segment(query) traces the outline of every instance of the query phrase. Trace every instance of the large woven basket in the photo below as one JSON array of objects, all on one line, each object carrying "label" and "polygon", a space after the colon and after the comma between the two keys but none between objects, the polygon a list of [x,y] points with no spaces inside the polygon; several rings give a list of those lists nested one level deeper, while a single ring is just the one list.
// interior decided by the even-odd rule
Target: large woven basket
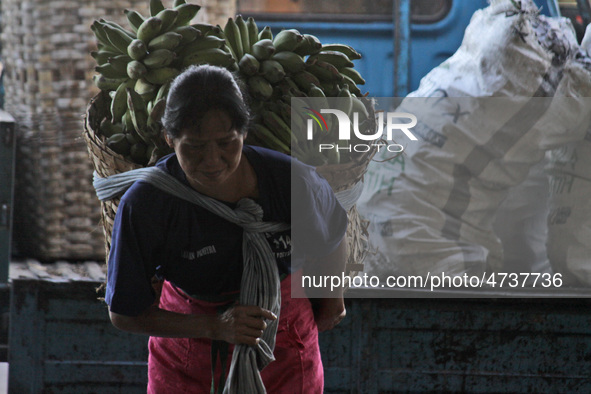
[{"label": "large woven basket", "polygon": [[[363,262],[369,249],[368,246],[368,229],[369,222],[361,217],[355,204],[348,211],[348,217],[349,221],[347,230],[348,244],[348,258],[345,269],[346,275],[352,278],[362,272],[364,268]],[[376,152],[377,151],[373,150],[356,157],[354,160],[347,163],[339,164],[330,164],[317,167],[316,171],[326,179],[331,186],[334,192],[339,192],[351,189],[361,182],[369,164]]]},{"label": "large woven basket", "polygon": [[[91,100],[87,108],[84,121],[84,138],[86,142],[89,155],[93,165],[94,171],[101,177],[106,177],[141,167],[141,166],[127,159],[123,156],[115,152],[106,146],[104,138],[98,134],[99,126],[102,121],[109,110],[109,98],[106,93],[101,92]],[[115,216],[120,198],[115,198],[101,203],[101,214],[102,222],[105,238],[106,258],[108,259],[111,241],[111,235]]]},{"label": "large woven basket", "polygon": [[[98,132],[100,123],[109,111],[109,98],[106,93],[101,92],[91,100],[87,108],[84,121],[84,137],[86,141],[89,154],[95,172],[101,177],[105,177],[142,167],[107,147],[104,139]],[[317,171],[327,180],[335,192],[346,190],[355,186],[362,178],[375,151],[357,156],[353,161],[344,164],[328,165],[317,167]],[[363,261],[367,248],[367,229],[368,223],[362,218],[354,205],[348,212],[349,223],[347,231],[349,256],[346,269],[347,275],[353,277],[363,270]],[[105,238],[106,258],[109,254],[114,219],[120,199],[116,198],[101,203],[101,212],[102,222]]]}]

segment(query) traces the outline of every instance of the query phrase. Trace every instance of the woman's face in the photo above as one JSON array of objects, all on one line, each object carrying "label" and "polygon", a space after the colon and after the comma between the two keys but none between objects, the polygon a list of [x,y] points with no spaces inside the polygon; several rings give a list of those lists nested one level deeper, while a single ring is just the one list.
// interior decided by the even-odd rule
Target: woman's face
[{"label": "woman's face", "polygon": [[239,177],[236,171],[240,164],[242,157],[242,149],[245,136],[232,127],[232,120],[224,110],[212,109],[205,114],[199,125],[182,129],[180,135],[176,138],[166,137],[168,144],[175,150],[181,167],[185,173],[190,184],[195,190],[207,195],[214,196],[225,190],[233,189],[239,182]]}]

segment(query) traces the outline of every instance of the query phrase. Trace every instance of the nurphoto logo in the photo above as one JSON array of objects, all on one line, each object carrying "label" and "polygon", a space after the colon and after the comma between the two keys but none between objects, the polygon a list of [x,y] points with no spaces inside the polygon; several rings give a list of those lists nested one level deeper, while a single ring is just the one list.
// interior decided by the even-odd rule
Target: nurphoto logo
[{"label": "nurphoto logo", "polygon": [[[333,150],[364,153],[376,148],[378,152],[384,148],[393,153],[399,153],[405,150],[403,146],[394,142],[394,131],[400,131],[412,141],[417,141],[416,136],[409,130],[418,124],[417,117],[411,113],[399,112],[377,112],[376,130],[360,130],[359,112],[352,112],[353,117],[352,121],[350,115],[338,109],[330,108],[324,108],[317,111],[309,107],[304,107],[306,114],[310,117],[307,121],[307,132],[306,136],[309,141],[314,140],[314,124],[318,125],[320,132],[327,133],[330,129],[327,120],[322,114],[334,115],[338,123],[338,143],[318,143],[319,152]],[[351,143],[353,138],[364,142]]]}]

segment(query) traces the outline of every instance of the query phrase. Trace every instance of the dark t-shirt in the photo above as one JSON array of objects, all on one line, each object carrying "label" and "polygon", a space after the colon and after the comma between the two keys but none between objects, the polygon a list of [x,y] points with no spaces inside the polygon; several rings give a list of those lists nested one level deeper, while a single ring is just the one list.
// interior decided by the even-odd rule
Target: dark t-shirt
[{"label": "dark t-shirt", "polygon": [[[111,311],[125,315],[138,315],[155,301],[155,295],[149,281],[156,273],[191,295],[205,297],[239,292],[242,273],[242,229],[205,209],[160,190],[144,181],[138,181],[122,196],[113,227],[111,248],[109,257],[106,299]],[[255,201],[264,209],[263,221],[292,223],[292,230],[265,235],[275,255],[280,273],[286,274],[300,267],[305,257],[323,257],[334,250],[346,231],[347,219],[346,213],[334,196],[328,183],[316,173],[315,169],[274,151],[258,147],[244,146],[243,153],[256,172],[260,197]],[[176,155],[172,154],[161,159],[156,165],[187,185],[186,177],[179,164]],[[297,257],[292,255],[292,232],[297,232],[299,243]]]}]

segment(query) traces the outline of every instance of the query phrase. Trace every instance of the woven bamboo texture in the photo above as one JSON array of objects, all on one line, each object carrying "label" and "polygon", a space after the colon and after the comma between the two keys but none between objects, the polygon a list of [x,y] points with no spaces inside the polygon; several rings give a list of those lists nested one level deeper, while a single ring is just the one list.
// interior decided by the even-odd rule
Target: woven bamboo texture
[{"label": "woven bamboo texture", "polygon": [[97,16],[106,16],[124,24],[123,7],[146,8],[146,1],[88,1],[4,0],[2,4],[2,59],[4,67],[5,109],[14,116],[17,126],[17,163],[16,168],[14,238],[18,253],[44,261],[98,259],[104,255],[104,247],[101,235],[100,216],[92,186],[91,172],[84,141],[81,136],[83,114],[90,98],[96,93],[91,80],[94,64],[89,52],[95,48],[94,38],[89,27]]},{"label": "woven bamboo texture", "polygon": [[[108,112],[108,98],[106,93],[101,92],[90,101],[84,120],[84,137],[93,169],[100,177],[105,177],[143,167],[128,160],[121,155],[116,153],[106,146],[104,139],[94,131],[99,129],[100,122]],[[108,256],[110,248],[112,230],[117,209],[120,199],[116,198],[101,203],[101,221],[105,238],[105,256]]]},{"label": "woven bamboo texture", "polygon": [[[104,258],[104,240],[102,236],[101,213],[92,185],[92,165],[88,158],[87,147],[81,133],[83,129],[83,118],[90,99],[98,93],[92,82],[96,64],[89,53],[97,48],[90,26],[95,19],[103,18],[127,26],[124,10],[129,8],[148,16],[149,0],[71,0],[59,1],[37,0],[2,0],[2,60],[4,68],[5,110],[14,116],[17,126],[17,164],[16,168],[14,238],[18,253],[44,261],[67,260],[95,260]],[[235,2],[231,0],[204,0],[195,22],[224,23],[228,15],[235,14]],[[162,0],[169,7],[174,0]]]}]

